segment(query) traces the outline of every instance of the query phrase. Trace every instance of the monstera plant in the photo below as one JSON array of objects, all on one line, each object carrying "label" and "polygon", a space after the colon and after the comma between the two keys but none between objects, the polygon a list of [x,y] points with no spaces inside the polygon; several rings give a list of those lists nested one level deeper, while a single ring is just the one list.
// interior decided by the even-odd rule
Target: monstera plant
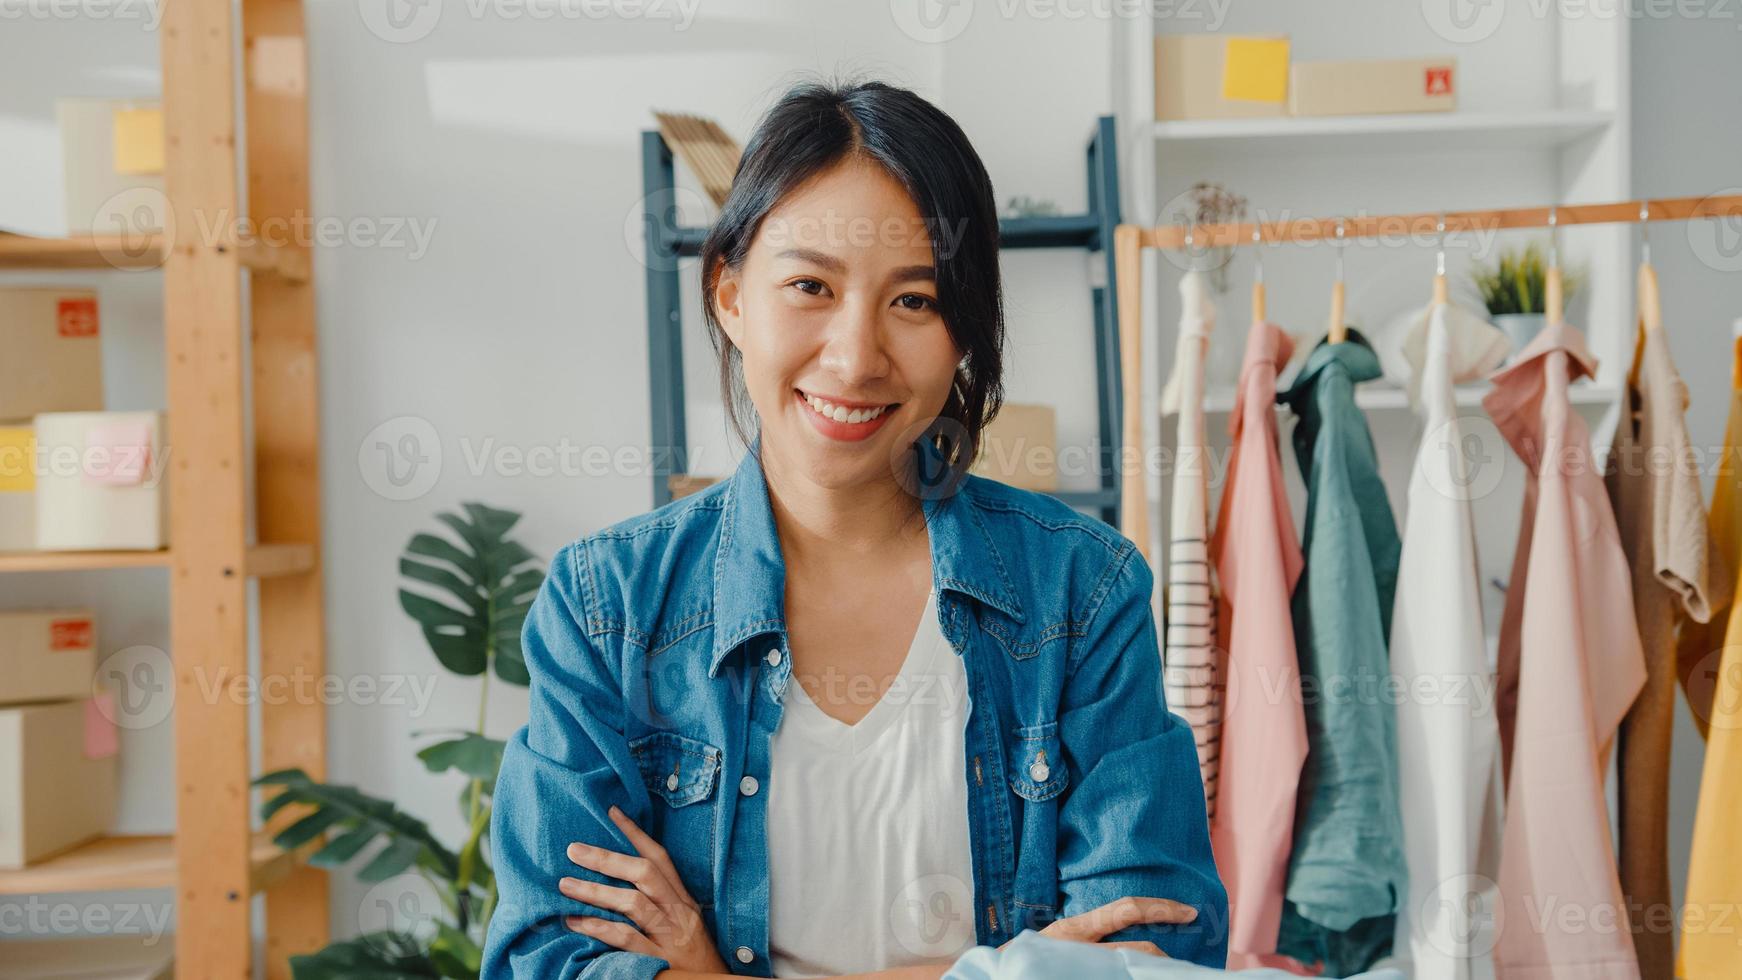
[{"label": "monstera plant", "polygon": [[521,628],[545,573],[537,557],[508,535],[521,515],[467,502],[459,514],[436,514],[452,535],[414,534],[398,564],[406,586],[399,590],[400,607],[418,624],[438,663],[449,672],[481,678],[476,726],[421,733],[443,736],[417,753],[432,774],[456,771],[467,778],[458,801],[469,832],[461,847],[452,850],[435,837],[424,822],[356,788],[315,781],[299,768],[263,774],[255,784],[279,788],[260,807],[265,820],[287,807],[302,805],[305,814],[275,834],[274,842],[285,849],[301,848],[325,833],[327,837],[308,859],[315,867],[335,868],[357,862],[359,880],[376,884],[413,872],[439,896],[439,909],[427,918],[430,928],[375,930],[290,960],[295,980],[430,978],[478,978],[483,940],[497,897],[494,875],[485,855],[493,791],[505,744],[484,734],[489,676],[523,687],[529,682],[520,642]]}]

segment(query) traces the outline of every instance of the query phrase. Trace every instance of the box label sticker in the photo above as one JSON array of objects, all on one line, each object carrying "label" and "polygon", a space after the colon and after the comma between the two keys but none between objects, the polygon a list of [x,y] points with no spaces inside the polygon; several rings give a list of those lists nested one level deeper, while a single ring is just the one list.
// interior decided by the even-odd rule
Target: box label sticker
[{"label": "box label sticker", "polygon": [[163,115],[160,107],[144,108],[117,108],[112,115],[113,169],[117,175],[155,175],[163,173],[165,158],[165,145]]},{"label": "box label sticker", "polygon": [[143,484],[150,464],[151,435],[149,426],[144,423],[123,422],[93,425],[87,432],[84,477],[86,485],[138,486]]},{"label": "box label sticker", "polygon": [[35,490],[35,447],[33,429],[27,426],[0,426],[0,493],[29,493]]},{"label": "box label sticker", "polygon": [[57,316],[57,333],[61,338],[77,338],[94,337],[98,335],[99,327],[97,302],[93,297],[62,299],[58,301]]},{"label": "box label sticker", "polygon": [[1289,41],[1284,39],[1249,38],[1230,37],[1224,45],[1222,99],[1229,100],[1280,103],[1286,102],[1289,70]]},{"label": "box label sticker", "polygon": [[83,752],[86,759],[97,760],[112,757],[118,753],[118,732],[115,720],[114,694],[103,690],[84,702],[84,723]]},{"label": "box label sticker", "polygon": [[1453,91],[1453,69],[1447,65],[1440,67],[1430,67],[1425,70],[1425,94],[1430,96],[1451,95]]},{"label": "box label sticker", "polygon": [[92,649],[94,638],[94,628],[92,620],[85,618],[78,619],[60,619],[51,621],[50,630],[50,651],[87,650]]}]

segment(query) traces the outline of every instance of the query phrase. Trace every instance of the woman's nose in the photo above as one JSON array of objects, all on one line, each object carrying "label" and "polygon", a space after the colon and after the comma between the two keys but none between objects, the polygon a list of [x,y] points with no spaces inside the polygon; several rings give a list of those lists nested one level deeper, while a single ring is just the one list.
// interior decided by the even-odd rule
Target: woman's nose
[{"label": "woman's nose", "polygon": [[883,376],[888,371],[889,359],[884,344],[884,333],[877,310],[870,304],[843,304],[839,316],[832,318],[822,356],[822,366],[846,384],[851,385]]}]

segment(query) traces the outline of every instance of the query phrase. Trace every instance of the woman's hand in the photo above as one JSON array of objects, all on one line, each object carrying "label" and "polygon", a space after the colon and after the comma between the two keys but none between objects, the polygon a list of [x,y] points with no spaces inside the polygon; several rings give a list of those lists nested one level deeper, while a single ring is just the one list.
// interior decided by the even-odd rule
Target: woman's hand
[{"label": "woman's hand", "polygon": [[565,920],[568,929],[597,939],[617,949],[650,955],[666,960],[673,969],[707,973],[729,973],[707,933],[698,906],[683,885],[666,850],[613,805],[608,814],[635,847],[637,855],[627,855],[579,842],[570,844],[567,855],[575,863],[610,877],[633,883],[633,889],[568,877],[559,880],[559,890],[569,897],[625,915],[633,925],[593,916],[568,916]]},{"label": "woman's hand", "polygon": [[[1125,897],[1103,905],[1090,911],[1056,920],[1040,931],[1041,935],[1078,942],[1097,943],[1105,936],[1132,925],[1152,923],[1184,924],[1195,920],[1198,911],[1191,906],[1165,899],[1144,897]],[[1160,956],[1167,956],[1154,943],[1147,941],[1117,941],[1103,945],[1128,948]]]}]

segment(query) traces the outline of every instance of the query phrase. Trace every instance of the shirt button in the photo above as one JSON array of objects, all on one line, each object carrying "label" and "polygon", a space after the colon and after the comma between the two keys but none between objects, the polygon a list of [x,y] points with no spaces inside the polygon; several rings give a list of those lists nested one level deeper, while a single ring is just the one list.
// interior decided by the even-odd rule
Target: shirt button
[{"label": "shirt button", "polygon": [[665,785],[668,791],[675,791],[679,784],[679,778],[676,772],[668,775]]},{"label": "shirt button", "polygon": [[1028,772],[1032,780],[1036,782],[1044,782],[1049,778],[1050,770],[1046,763],[1036,760],[1029,768]]},{"label": "shirt button", "polygon": [[746,964],[750,963],[754,960],[755,956],[754,952],[747,946],[740,946],[735,950],[735,955],[739,962]]},{"label": "shirt button", "polygon": [[781,661],[782,656],[779,648],[771,648],[765,656],[765,662],[771,667],[778,666]]},{"label": "shirt button", "polygon": [[752,796],[758,791],[759,785],[757,780],[752,776],[745,775],[740,781],[739,787],[741,795],[748,796]]}]

